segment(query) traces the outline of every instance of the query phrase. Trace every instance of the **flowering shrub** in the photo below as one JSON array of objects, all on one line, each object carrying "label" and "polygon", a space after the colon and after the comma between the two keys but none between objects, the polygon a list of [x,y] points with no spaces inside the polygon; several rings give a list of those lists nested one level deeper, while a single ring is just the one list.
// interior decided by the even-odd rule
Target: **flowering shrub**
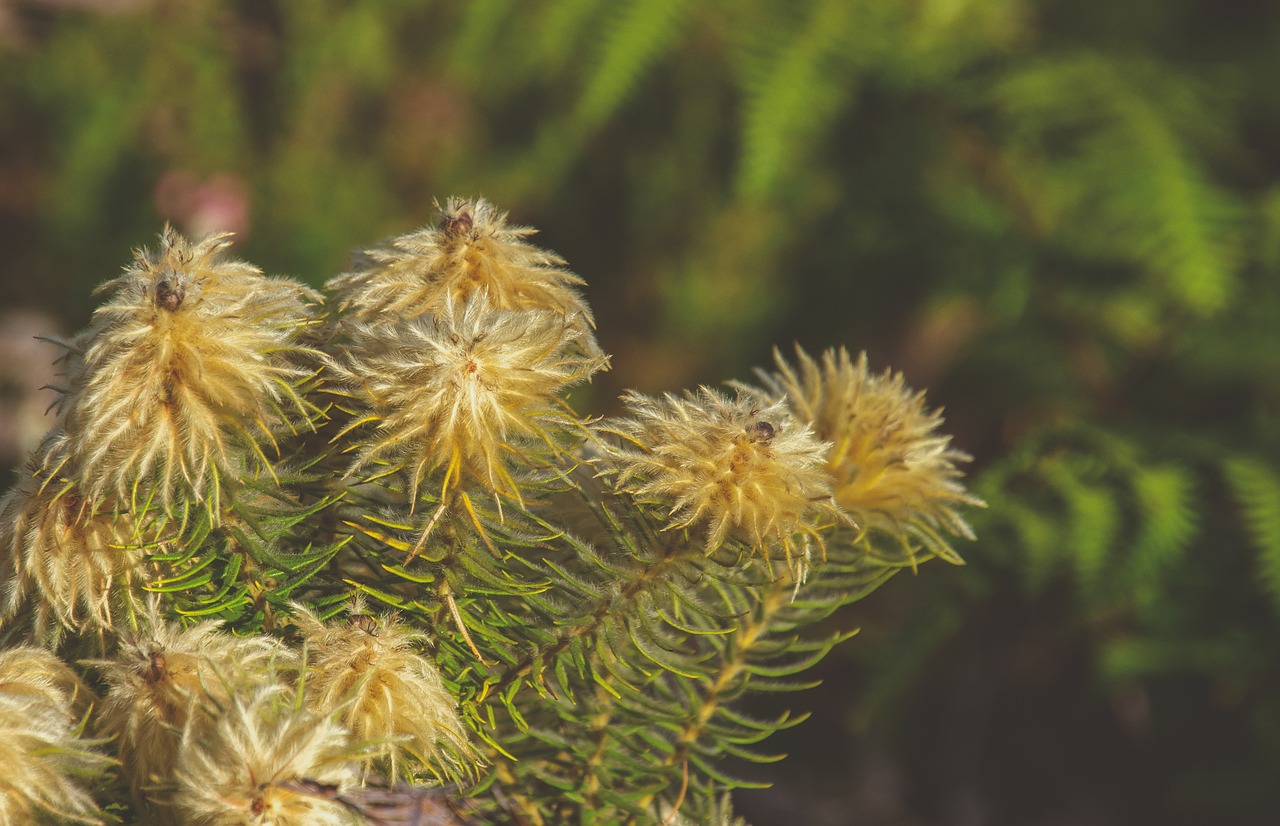
[{"label": "flowering shrub", "polygon": [[[760,383],[653,398],[629,392],[621,419],[585,418],[564,399],[567,389],[607,367],[577,277],[486,201],[450,199],[437,223],[355,255],[353,267],[319,293],[228,258],[224,234],[191,242],[166,228],[157,250],[139,252],[86,330],[64,342],[61,420],[0,508],[4,627],[27,645],[4,653],[0,698],[16,770],[0,781],[0,820],[199,824],[522,823],[735,822],[725,793],[749,784],[735,776],[734,762],[773,760],[755,746],[793,718],[756,719],[741,710],[743,694],[804,687],[796,678],[844,638],[807,630],[899,571],[935,556],[958,562],[947,535],[972,536],[957,508],[982,504],[962,488],[957,464],[967,459],[937,431],[942,419],[895,374],[875,375],[843,350],[779,361]],[[46,659],[41,668],[8,667],[21,657]]]}]

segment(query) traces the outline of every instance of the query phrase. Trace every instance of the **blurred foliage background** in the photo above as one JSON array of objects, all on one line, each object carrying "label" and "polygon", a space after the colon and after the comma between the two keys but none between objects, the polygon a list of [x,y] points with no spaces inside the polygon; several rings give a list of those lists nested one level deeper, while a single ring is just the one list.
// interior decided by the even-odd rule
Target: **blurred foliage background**
[{"label": "blurred foliage background", "polygon": [[613,367],[579,401],[603,414],[624,386],[654,392],[749,376],[775,345],[867,349],[876,368],[895,367],[945,409],[958,446],[974,455],[972,487],[988,501],[964,570],[936,564],[896,579],[839,621],[865,630],[822,665],[824,684],[794,699],[816,718],[778,738],[791,759],[766,769],[774,789],[739,794],[735,805],[754,824],[1274,824],[1280,809],[1280,194],[1280,6],[1263,0],[482,0],[454,3],[396,0],[0,0],[0,450],[10,467],[40,432],[47,355],[30,336],[81,327],[96,303],[91,293],[169,220],[188,233],[234,228],[242,258],[317,285],[344,268],[348,251],[433,220],[433,199],[480,194],[508,210],[583,275]]}]

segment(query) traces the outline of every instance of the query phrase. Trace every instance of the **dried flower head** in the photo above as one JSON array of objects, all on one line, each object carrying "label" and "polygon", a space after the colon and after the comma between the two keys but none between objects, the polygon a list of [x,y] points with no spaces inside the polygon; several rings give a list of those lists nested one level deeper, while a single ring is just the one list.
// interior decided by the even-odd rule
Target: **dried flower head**
[{"label": "dried flower head", "polygon": [[185,498],[208,502],[215,512],[225,477],[268,462],[262,445],[272,445],[280,427],[309,426],[308,411],[295,387],[310,375],[296,360],[305,350],[296,342],[300,329],[311,322],[309,307],[319,296],[294,281],[268,278],[249,264],[221,258],[229,243],[225,234],[212,235],[194,244],[166,227],[158,251],[139,251],[131,268],[100,288],[113,294],[95,313],[90,327],[65,345],[69,350],[64,407],[71,451],[70,464],[85,497],[95,504],[113,495],[132,503],[154,491],[165,506]]},{"label": "dried flower head", "polygon": [[312,793],[309,784],[332,786],[340,792],[355,781],[350,761],[354,757],[347,730],[330,717],[316,715],[302,707],[290,688],[271,684],[247,693],[234,695],[215,725],[203,731],[186,732],[176,767],[175,805],[188,823],[209,826],[356,826],[356,816],[338,801]]},{"label": "dried flower head", "polygon": [[80,633],[96,630],[100,635],[115,628],[117,617],[136,609],[145,573],[143,555],[146,542],[137,523],[130,515],[91,511],[66,481],[55,479],[42,486],[40,479],[29,473],[0,502],[0,569],[4,575],[2,621],[9,621],[25,613],[29,617],[34,638],[55,644],[65,632]]},{"label": "dried flower head", "polygon": [[211,726],[233,693],[253,690],[277,677],[281,668],[295,664],[296,656],[279,641],[265,636],[239,637],[220,631],[218,622],[204,622],[185,629],[158,618],[153,612],[146,629],[123,637],[115,659],[90,662],[100,669],[109,691],[99,707],[97,722],[99,731],[116,739],[124,776],[140,806],[159,805],[159,809],[151,808],[152,817],[158,820],[169,814],[165,808],[175,759],[182,739]]},{"label": "dried flower head", "polygon": [[[733,532],[770,556],[780,549],[788,560],[803,564],[808,557],[808,539],[820,540],[818,523],[840,517],[831,499],[830,480],[822,464],[828,447],[816,438],[808,425],[793,420],[783,400],[768,402],[746,392],[733,399],[705,387],[678,397],[669,393],[660,400],[632,392],[623,397],[632,417],[613,423],[608,429],[624,440],[612,453],[618,472],[615,485],[640,499],[661,502],[672,518],[668,528],[705,527],[707,551],[717,548]],[[801,554],[794,544],[796,535],[802,536]]]},{"label": "dried flower head", "polygon": [[567,324],[580,329],[582,343],[594,351],[596,346],[590,330],[594,325],[590,311],[577,289],[585,282],[566,268],[564,260],[527,242],[534,229],[507,225],[507,216],[483,199],[451,198],[441,211],[438,223],[390,240],[357,256],[356,270],[333,279],[327,286],[338,298],[343,317],[355,323],[376,323],[390,319],[405,320],[444,311],[446,304],[464,305],[472,296],[483,293],[491,308],[513,310],[541,309],[555,312],[567,318]]},{"label": "dried flower head", "polygon": [[492,490],[519,497],[507,466],[511,454],[527,455],[536,444],[554,444],[556,434],[577,420],[567,415],[558,397],[564,389],[607,366],[605,357],[585,355],[576,347],[582,332],[565,325],[563,316],[543,311],[492,311],[481,293],[460,308],[447,301],[441,314],[395,325],[374,325],[357,328],[340,375],[362,407],[357,423],[377,423],[371,436],[358,445],[352,472],[376,465],[405,470],[413,502],[425,477],[439,468],[445,471],[445,488],[465,476]]},{"label": "dried flower head", "polygon": [[320,715],[336,714],[358,740],[376,743],[378,762],[385,765],[387,777],[396,778],[424,769],[436,775],[456,779],[470,770],[475,759],[456,709],[456,702],[434,664],[416,649],[428,636],[390,615],[374,616],[365,613],[359,601],[352,607],[349,620],[326,624],[300,606],[296,617],[307,637],[308,655],[305,695],[308,708]]},{"label": "dried flower head", "polygon": [[760,373],[771,392],[785,396],[798,419],[811,423],[817,436],[832,443],[826,464],[835,481],[835,499],[865,531],[880,531],[899,539],[911,554],[917,542],[930,552],[954,562],[961,561],[941,532],[973,538],[971,529],[956,509],[959,505],[984,506],[982,501],[967,492],[958,480],[963,474],[955,465],[971,458],[950,446],[950,437],[937,432],[943,421],[940,411],[925,408],[924,393],[909,390],[901,373],[869,374],[865,353],[854,363],[845,349],[825,351],[820,363],[797,347],[797,367],[793,367],[776,351],[777,373]]},{"label": "dried flower head", "polygon": [[82,781],[103,774],[111,761],[78,735],[79,717],[88,694],[70,669],[48,650],[31,647],[21,647],[0,652],[0,768],[0,826],[50,822],[100,823],[94,816],[98,808]]}]

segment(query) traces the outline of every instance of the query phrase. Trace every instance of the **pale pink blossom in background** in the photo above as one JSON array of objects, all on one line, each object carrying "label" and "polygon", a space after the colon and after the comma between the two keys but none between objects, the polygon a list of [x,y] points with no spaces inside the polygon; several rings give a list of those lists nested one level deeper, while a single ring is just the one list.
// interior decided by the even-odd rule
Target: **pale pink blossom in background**
[{"label": "pale pink blossom in background", "polygon": [[161,177],[153,191],[154,202],[158,213],[190,238],[199,238],[212,232],[229,231],[235,233],[240,240],[248,236],[250,227],[249,189],[242,179],[230,173],[220,173],[206,180],[189,170],[171,170]]}]

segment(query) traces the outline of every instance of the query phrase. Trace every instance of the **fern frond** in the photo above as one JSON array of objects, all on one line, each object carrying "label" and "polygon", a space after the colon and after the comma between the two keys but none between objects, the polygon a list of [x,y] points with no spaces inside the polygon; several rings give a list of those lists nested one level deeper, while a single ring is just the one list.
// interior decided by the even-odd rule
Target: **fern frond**
[{"label": "fern frond", "polygon": [[1060,233],[1088,255],[1104,258],[1126,257],[1145,268],[1172,304],[1192,314],[1207,315],[1220,310],[1233,298],[1237,285],[1240,204],[1206,177],[1186,136],[1204,129],[1199,123],[1213,120],[1206,90],[1192,80],[1171,77],[1168,68],[1135,61],[1125,63],[1088,53],[1046,60],[1014,73],[998,84],[994,94],[1010,129],[1014,166],[1024,186],[1042,194],[1036,201],[1048,207],[1038,218],[1048,234]]},{"label": "fern frond", "polygon": [[1099,580],[1105,573],[1119,528],[1120,514],[1112,491],[1065,464],[1055,468],[1046,476],[1067,507],[1065,530],[1066,549],[1081,587],[1092,591],[1098,587]]},{"label": "fern frond", "polygon": [[1153,577],[1176,566],[1195,537],[1198,527],[1196,515],[1194,482],[1186,469],[1173,464],[1139,468],[1133,479],[1135,503],[1143,521],[1132,544],[1131,563],[1135,580]]},{"label": "fern frond", "polygon": [[759,65],[747,81],[742,137],[742,154],[735,187],[741,195],[754,198],[769,198],[789,167],[810,150],[832,124],[837,110],[853,95],[856,87],[849,71],[841,71],[843,37],[854,16],[855,5],[844,0],[815,0],[808,9],[807,22]]},{"label": "fern frond", "polygon": [[510,0],[478,0],[464,4],[461,23],[449,61],[449,66],[452,73],[471,82],[477,81],[490,63],[485,55],[497,47],[503,24],[510,20],[514,3]]},{"label": "fern frond", "polygon": [[609,10],[610,3],[599,0],[557,0],[541,13],[535,23],[537,33],[532,44],[532,62],[550,74],[556,74],[568,64],[598,17]]},{"label": "fern frond", "polygon": [[1261,582],[1276,608],[1280,612],[1280,470],[1260,460],[1236,457],[1225,462],[1223,468],[1224,474],[1240,507],[1251,538],[1258,554],[1258,565]]},{"label": "fern frond", "polygon": [[687,0],[630,0],[615,15],[601,39],[597,62],[573,111],[571,121],[580,135],[590,133],[609,118],[624,102],[641,77],[680,35],[689,4]]}]

